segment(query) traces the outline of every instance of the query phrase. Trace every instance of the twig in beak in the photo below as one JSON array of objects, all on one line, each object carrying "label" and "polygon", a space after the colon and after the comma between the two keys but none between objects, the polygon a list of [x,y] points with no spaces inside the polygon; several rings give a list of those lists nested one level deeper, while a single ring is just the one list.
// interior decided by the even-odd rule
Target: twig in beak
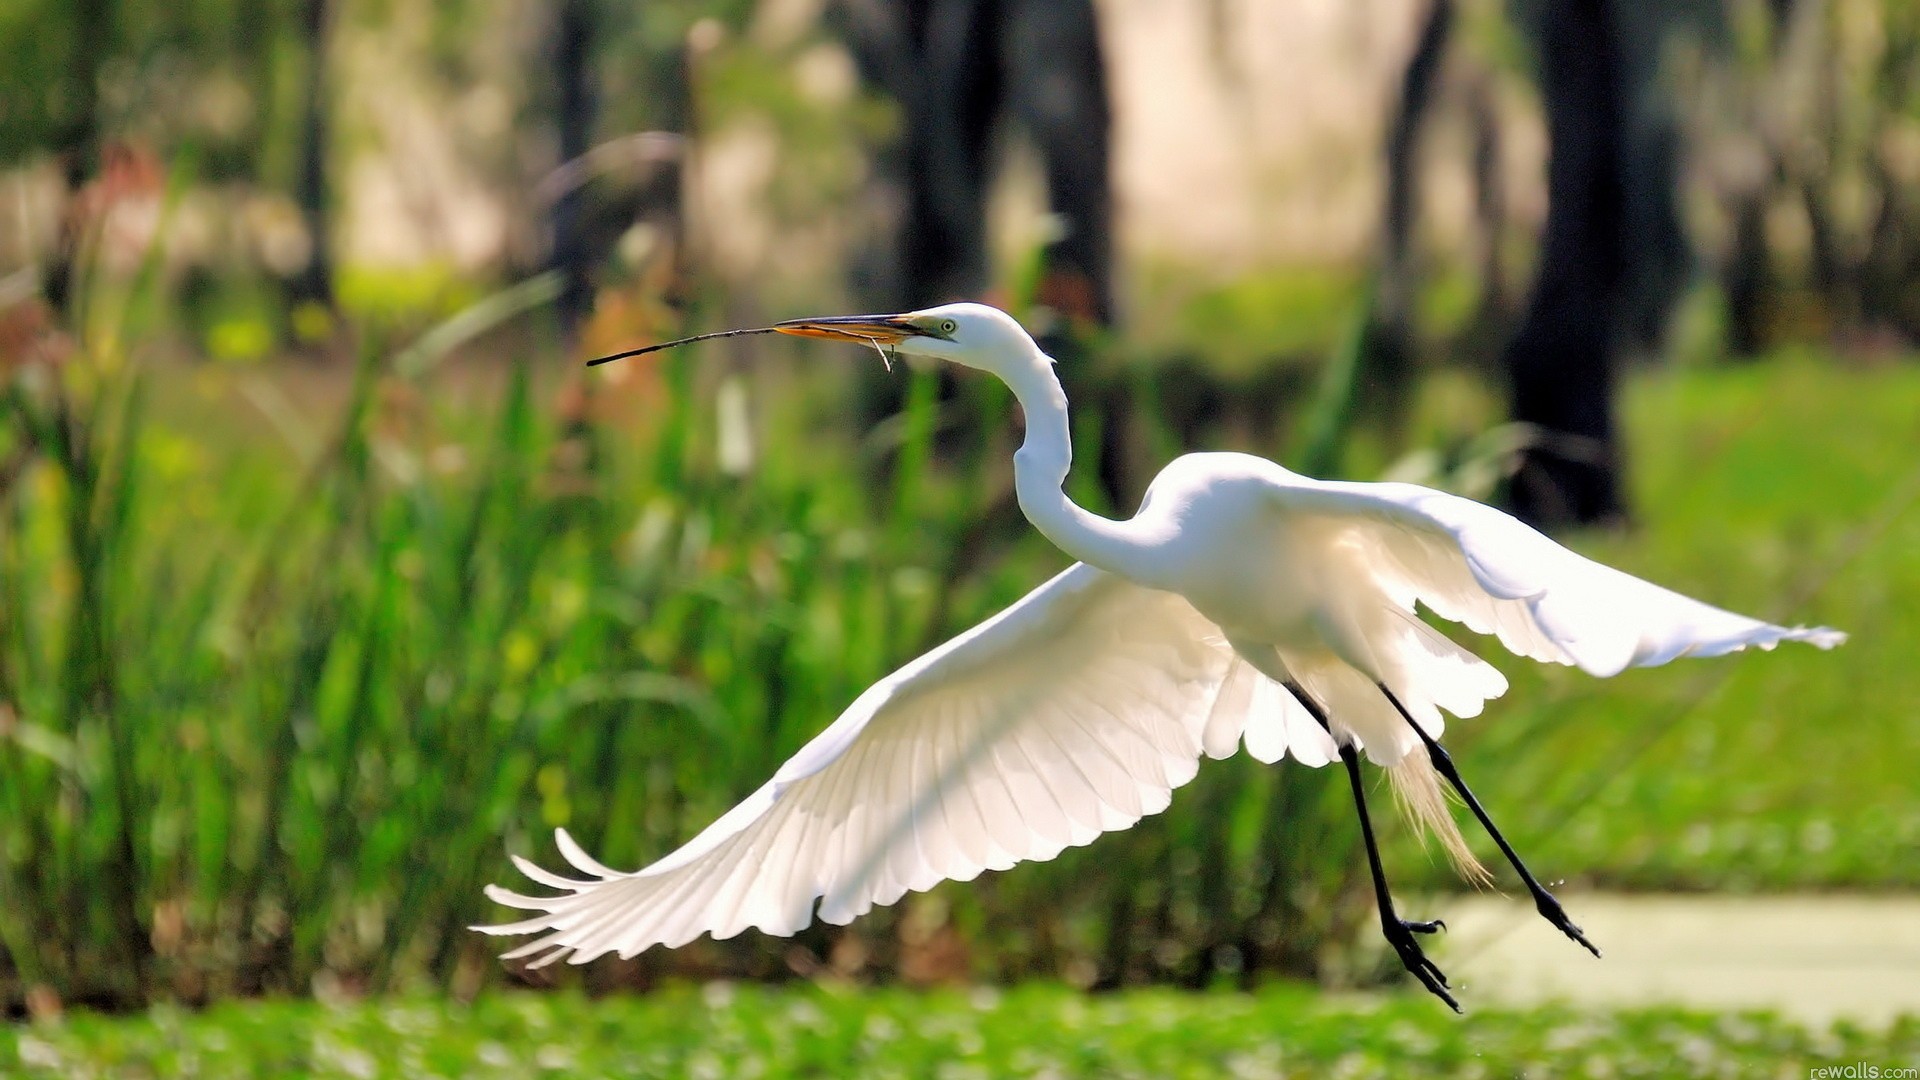
[{"label": "twig in beak", "polygon": [[588,361],[586,366],[597,366],[612,361],[651,353],[694,342],[745,335],[776,333],[776,328],[762,328],[739,329],[707,333],[652,345],[596,358]]}]

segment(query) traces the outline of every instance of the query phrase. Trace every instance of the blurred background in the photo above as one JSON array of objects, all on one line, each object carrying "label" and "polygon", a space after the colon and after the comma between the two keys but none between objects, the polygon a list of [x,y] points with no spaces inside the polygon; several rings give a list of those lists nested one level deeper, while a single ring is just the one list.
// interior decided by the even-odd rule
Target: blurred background
[{"label": "blurred background", "polygon": [[[1819,926],[1857,927],[1857,963],[1913,971],[1920,857],[1913,657],[1920,652],[1920,10],[1907,0],[629,0],[9,0],[0,17],[0,1008],[15,1017],[288,994],[343,1001],[404,990],[464,1003],[491,985],[640,989],[725,978],[825,986],[1257,987],[1295,979],[1342,990],[1391,984],[1344,785],[1300,767],[1211,762],[1165,814],[1054,861],[923,894],[856,922],[529,975],[465,927],[500,915],[479,893],[517,851],[551,863],[551,828],[564,825],[612,866],[650,862],[744,795],[876,677],[1021,595],[1065,562],[1019,518],[1010,486],[1019,415],[999,385],[826,345],[748,337],[583,371],[582,359],[679,335],[788,318],[982,298],[1015,311],[1055,354],[1076,412],[1076,499],[1124,515],[1164,461],[1190,449],[1244,448],[1318,475],[1410,479],[1496,501],[1596,556],[1731,609],[1851,631],[1840,653],[1793,650],[1593,680],[1505,660],[1512,694],[1450,735],[1464,770],[1536,868],[1572,889],[1661,896],[1875,894],[1887,908],[1787,911],[1742,957]],[[1475,964],[1532,917],[1464,887],[1395,823],[1387,862],[1397,888],[1484,925],[1440,946],[1443,967]],[[1629,913],[1602,946],[1649,931],[1629,895],[1589,898]],[[1543,938],[1556,967],[1592,962]]]}]

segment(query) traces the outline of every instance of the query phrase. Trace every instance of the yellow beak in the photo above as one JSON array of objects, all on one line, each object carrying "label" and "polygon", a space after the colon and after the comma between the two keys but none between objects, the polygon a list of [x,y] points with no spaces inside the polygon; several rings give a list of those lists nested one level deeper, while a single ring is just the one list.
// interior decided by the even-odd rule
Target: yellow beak
[{"label": "yellow beak", "polygon": [[893,345],[924,332],[902,316],[880,315],[862,315],[790,320],[775,324],[772,329],[783,334],[856,342],[863,344]]}]

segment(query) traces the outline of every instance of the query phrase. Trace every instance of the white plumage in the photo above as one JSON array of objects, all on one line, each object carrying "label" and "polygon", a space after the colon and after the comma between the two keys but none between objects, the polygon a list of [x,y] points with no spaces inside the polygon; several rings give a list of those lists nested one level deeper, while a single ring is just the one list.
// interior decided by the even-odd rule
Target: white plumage
[{"label": "white plumage", "polygon": [[1327,765],[1347,747],[1433,783],[1425,745],[1442,734],[1444,713],[1472,717],[1508,687],[1500,672],[1419,620],[1417,603],[1535,660],[1574,665],[1593,675],[1797,639],[1828,649],[1845,638],[1829,628],[1782,628],[1717,609],[1581,557],[1498,510],[1418,485],[1318,482],[1246,454],[1187,454],[1160,473],[1136,517],[1120,523],[1090,515],[1060,494],[1070,460],[1065,401],[1048,360],[1013,320],[994,309],[964,303],[903,316],[782,323],[785,332],[875,342],[988,370],[1010,384],[1028,417],[1028,438],[1016,458],[1016,486],[1027,517],[1078,562],[1001,613],[881,680],[784,765],[768,783],[677,851],[633,874],[602,867],[561,830],[558,848],[582,877],[558,876],[516,856],[515,866],[557,894],[536,897],[489,886],[490,898],[537,915],[481,931],[539,936],[505,955],[543,964],[734,935],[749,927],[786,936],[818,918],[841,924],[910,891],[1046,858],[1163,810],[1205,756],[1226,757],[1242,745],[1259,761]]}]

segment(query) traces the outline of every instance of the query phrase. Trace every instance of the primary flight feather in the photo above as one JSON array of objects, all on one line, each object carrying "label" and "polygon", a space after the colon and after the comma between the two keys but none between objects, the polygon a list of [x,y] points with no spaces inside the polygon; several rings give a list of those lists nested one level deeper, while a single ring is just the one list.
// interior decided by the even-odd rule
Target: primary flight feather
[{"label": "primary flight feather", "polygon": [[[1375,845],[1357,772],[1360,754],[1386,768],[1412,809],[1470,872],[1478,872],[1440,796],[1439,779],[1452,784],[1496,840],[1547,918],[1581,945],[1594,948],[1507,845],[1439,745],[1444,714],[1471,717],[1508,688],[1501,672],[1419,620],[1419,604],[1534,660],[1573,665],[1593,675],[1799,639],[1828,649],[1845,639],[1831,628],[1778,627],[1703,604],[1580,556],[1494,508],[1418,485],[1320,482],[1248,454],[1209,453],[1180,456],[1157,476],[1134,518],[1113,522],[1078,507],[1061,492],[1071,461],[1066,400],[1049,359],[1009,315],[979,304],[955,304],[903,315],[797,320],[770,329],[940,358],[995,374],[1011,387],[1027,418],[1027,435],[1014,460],[1017,497],[1029,521],[1077,562],[1017,603],[875,684],[750,797],[667,857],[632,874],[601,866],[562,830],[557,845],[577,876],[555,874],[514,856],[526,877],[557,892],[539,897],[490,886],[489,897],[535,916],[478,930],[538,936],[506,954],[538,965],[734,935],[749,927],[787,936],[817,917],[837,924],[934,884],[1046,858],[1163,810],[1205,756],[1226,757],[1242,745],[1261,762],[1344,763],[1371,854]],[[1444,976],[1414,939],[1439,924],[1399,920],[1379,874],[1374,875],[1384,934],[1427,989],[1457,1008]]]}]

